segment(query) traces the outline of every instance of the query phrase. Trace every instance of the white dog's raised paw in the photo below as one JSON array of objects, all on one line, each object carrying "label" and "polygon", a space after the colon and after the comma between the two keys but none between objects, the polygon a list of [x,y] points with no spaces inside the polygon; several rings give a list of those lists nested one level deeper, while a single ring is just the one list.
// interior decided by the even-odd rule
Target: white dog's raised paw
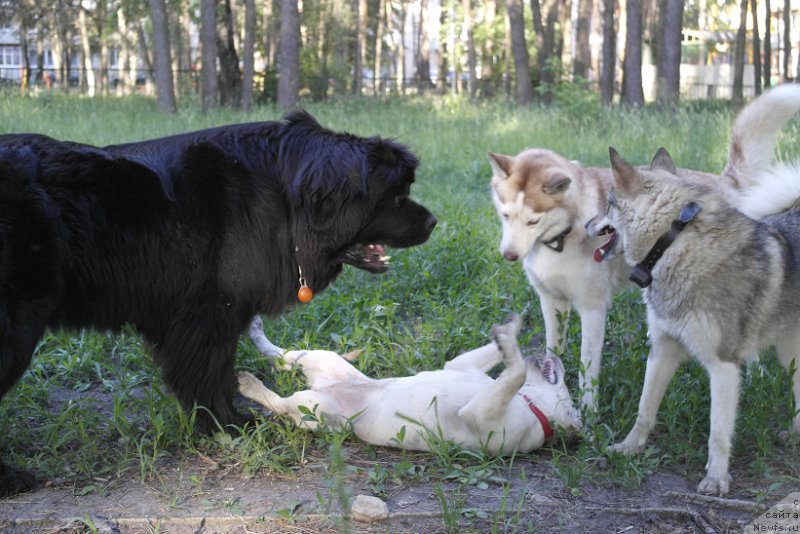
[{"label": "white dog's raised paw", "polygon": [[698,486],[697,491],[699,493],[715,495],[719,495],[721,496],[727,494],[729,490],[729,482],[730,478],[728,475],[720,476],[714,476],[708,475],[702,480]]},{"label": "white dog's raised paw", "polygon": [[491,332],[492,338],[497,345],[503,350],[507,347],[512,348],[517,344],[517,336],[520,330],[522,321],[519,314],[512,314],[506,323],[502,324],[497,324],[493,326]]}]

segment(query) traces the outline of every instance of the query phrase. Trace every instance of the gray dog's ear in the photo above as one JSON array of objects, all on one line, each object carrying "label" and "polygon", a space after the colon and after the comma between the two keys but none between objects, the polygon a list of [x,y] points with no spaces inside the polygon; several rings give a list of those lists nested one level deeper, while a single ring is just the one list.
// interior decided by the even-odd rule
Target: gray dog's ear
[{"label": "gray dog's ear", "polygon": [[650,168],[651,170],[658,169],[665,170],[673,174],[677,174],[677,169],[671,157],[665,148],[660,147],[657,151],[651,163]]},{"label": "gray dog's ear", "polygon": [[621,157],[617,151],[613,147],[609,147],[609,157],[613,175],[615,188],[621,192],[632,193],[636,193],[640,191],[642,187],[641,177],[635,169]]},{"label": "gray dog's ear", "polygon": [[494,153],[490,151],[487,154],[493,173],[493,182],[506,179],[509,175],[513,164],[514,158],[510,156]]}]

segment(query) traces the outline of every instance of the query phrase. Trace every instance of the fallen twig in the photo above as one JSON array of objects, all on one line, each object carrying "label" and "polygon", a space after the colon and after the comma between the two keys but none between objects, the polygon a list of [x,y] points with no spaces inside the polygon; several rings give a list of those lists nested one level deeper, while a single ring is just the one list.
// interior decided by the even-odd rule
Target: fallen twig
[{"label": "fallen twig", "polygon": [[699,494],[693,494],[674,491],[668,491],[662,496],[678,498],[696,504],[713,505],[728,509],[732,509],[750,513],[759,511],[766,508],[764,505],[756,502],[736,499],[731,499]]}]

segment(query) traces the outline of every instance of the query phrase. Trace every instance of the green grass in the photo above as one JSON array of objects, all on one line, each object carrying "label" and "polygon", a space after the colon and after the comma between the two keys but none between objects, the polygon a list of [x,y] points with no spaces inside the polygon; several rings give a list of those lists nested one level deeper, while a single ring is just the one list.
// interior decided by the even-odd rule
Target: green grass
[{"label": "green grass", "polygon": [[[487,343],[490,327],[513,311],[522,313],[526,324],[520,341],[527,345],[543,328],[536,295],[518,265],[503,261],[497,250],[500,229],[488,192],[487,150],[513,154],[531,145],[550,148],[588,165],[606,165],[609,144],[634,164],[648,163],[658,146],[667,147],[678,165],[713,172],[724,166],[732,112],[725,107],[682,109],[669,115],[657,111],[517,109],[499,102],[474,106],[448,98],[423,100],[345,100],[307,105],[324,125],[363,135],[393,136],[411,147],[423,160],[413,192],[441,221],[427,245],[393,252],[393,271],[375,277],[348,267],[333,287],[308,304],[266,324],[268,338],[286,348],[365,349],[358,366],[372,376],[402,375],[437,368],[460,352]],[[307,433],[278,418],[261,419],[255,433],[205,438],[192,433],[193,415],[182,414],[132,331],[116,336],[88,332],[50,333],[42,340],[29,372],[0,406],[1,454],[50,478],[74,485],[81,491],[102,491],[102,485],[126,472],[152,481],[163,459],[202,454],[222,463],[241,466],[243,476],[272,471],[289,472],[302,468],[309,456],[324,457],[339,450],[341,436]],[[656,469],[669,469],[697,478],[705,461],[709,408],[707,379],[698,365],[688,364],[678,373],[662,406],[649,454],[632,459],[616,457],[601,462],[606,446],[625,436],[635,417],[647,350],[645,312],[636,291],[618,296],[609,319],[600,393],[600,411],[592,440],[556,445],[537,454],[574,494],[587,482],[633,488]],[[205,116],[196,108],[183,108],[175,118],[158,115],[153,101],[142,97],[101,99],[54,96],[29,99],[7,94],[0,102],[0,132],[33,132],[100,145],[138,140],[233,122],[276,119],[280,114],[272,108],[257,109],[251,116],[224,110]],[[746,369],[734,457],[755,495],[774,484],[800,485],[800,470],[790,459],[797,456],[797,445],[785,444],[777,435],[788,427],[792,409],[788,376],[770,357],[763,366]],[[491,458],[442,444],[433,455],[409,455],[390,467],[376,467],[363,473],[379,494],[390,481],[421,477],[464,484],[494,483],[509,473],[514,460]],[[301,386],[297,373],[273,373],[247,341],[240,342],[237,367],[271,379],[276,390],[285,394]],[[580,336],[576,319],[571,319],[565,360],[573,384],[577,375]],[[780,137],[779,152],[782,157],[797,156],[800,138],[796,121]],[[448,523],[468,513],[460,509],[458,494],[440,496]],[[329,464],[341,472],[347,459],[333,458]],[[340,473],[331,473],[331,484],[338,489]],[[108,410],[97,410],[98,399],[107,399]],[[374,447],[363,446],[366,455],[375,454]],[[519,503],[508,502],[511,514]]]}]

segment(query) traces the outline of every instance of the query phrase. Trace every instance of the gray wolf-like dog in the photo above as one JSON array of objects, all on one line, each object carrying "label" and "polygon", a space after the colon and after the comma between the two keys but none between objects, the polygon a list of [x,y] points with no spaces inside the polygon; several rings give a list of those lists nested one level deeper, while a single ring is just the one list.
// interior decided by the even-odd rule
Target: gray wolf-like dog
[{"label": "gray wolf-like dog", "polygon": [[[635,267],[631,274],[643,288],[651,346],[636,423],[625,439],[611,449],[628,455],[642,451],[655,423],[656,413],[668,385],[680,364],[692,355],[707,370],[710,380],[711,418],[706,475],[697,488],[700,492],[722,494],[729,492],[729,460],[739,397],[741,365],[755,357],[761,349],[775,346],[780,363],[791,372],[795,409],[800,408],[800,373],[796,370],[800,355],[800,176],[798,165],[770,165],[771,155],[756,153],[750,161],[746,189],[733,202],[717,187],[680,177],[666,151],[660,148],[649,170],[636,170],[610,148],[614,188],[608,199],[608,216],[627,263]],[[783,86],[770,92],[769,98],[795,109],[800,108],[800,86]],[[795,412],[791,429],[800,434],[800,411]],[[768,136],[774,131],[774,123],[760,122]],[[747,133],[757,139],[758,133],[751,130]]]},{"label": "gray wolf-like dog", "polygon": [[[431,449],[431,439],[446,439],[467,448],[483,449],[494,456],[526,452],[541,447],[553,433],[553,425],[567,434],[580,429],[580,419],[564,380],[564,366],[558,358],[523,357],[516,341],[522,319],[514,314],[508,323],[494,326],[492,330],[493,343],[463,354],[446,363],[443,370],[421,372],[413,376],[373,379],[360,372],[348,361],[353,356],[320,350],[288,351],[281,357],[287,369],[298,366],[307,379],[309,388],[284,398],[267,388],[252,373],[239,373],[239,392],[279,415],[290,416],[299,427],[317,430],[322,422],[330,429],[339,429],[348,425],[359,439],[375,445],[426,451]],[[505,367],[496,380],[485,374],[501,362]],[[316,414],[316,418],[308,416],[309,412]]]}]

